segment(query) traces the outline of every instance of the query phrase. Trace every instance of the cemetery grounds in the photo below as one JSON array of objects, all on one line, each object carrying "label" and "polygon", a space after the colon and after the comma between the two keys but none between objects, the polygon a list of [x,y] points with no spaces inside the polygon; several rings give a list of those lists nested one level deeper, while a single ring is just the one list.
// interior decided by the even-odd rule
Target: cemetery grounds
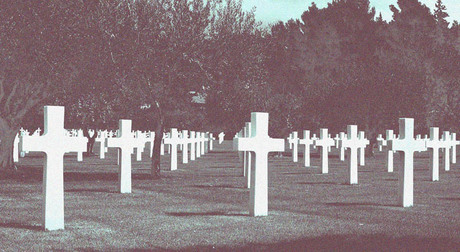
[{"label": "cemetery grounds", "polygon": [[[162,171],[162,179],[150,180],[150,161],[147,152],[143,152],[143,162],[136,162],[133,154],[132,183],[134,191],[130,194],[117,193],[118,167],[116,163],[116,149],[111,148],[102,161],[97,155],[85,158],[83,162],[76,162],[76,154],[66,154],[64,167],[65,209],[65,230],[46,232],[40,227],[43,154],[32,152],[19,160],[17,175],[2,174],[0,182],[0,251],[61,250],[238,250],[265,251],[305,250],[312,251],[325,250],[330,251],[343,250],[376,251],[412,250],[417,251],[460,250],[460,164],[452,164],[449,172],[444,171],[442,155],[440,161],[440,182],[430,182],[429,152],[416,153],[414,161],[414,207],[407,208],[397,207],[398,173],[401,162],[399,154],[394,155],[395,172],[387,173],[385,151],[376,153],[375,158],[367,157],[365,166],[359,168],[359,185],[346,185],[347,163],[339,161],[338,152],[334,147],[329,156],[329,174],[320,174],[320,158],[316,150],[312,150],[312,167],[303,168],[301,153],[298,163],[292,163],[292,156],[277,157],[274,152],[269,158],[269,215],[265,217],[249,217],[248,203],[249,197],[237,152],[232,151],[232,141],[225,141],[221,146],[215,142],[214,150],[187,164],[181,164],[181,153],[178,154],[178,171]],[[169,167],[169,154],[162,157],[162,168]],[[98,144],[93,152],[98,154]]]}]

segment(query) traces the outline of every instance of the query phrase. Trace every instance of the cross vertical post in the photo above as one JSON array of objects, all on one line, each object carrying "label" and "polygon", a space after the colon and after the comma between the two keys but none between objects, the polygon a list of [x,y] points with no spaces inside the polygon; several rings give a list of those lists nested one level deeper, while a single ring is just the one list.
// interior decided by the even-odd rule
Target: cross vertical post
[{"label": "cross vertical post", "polygon": [[234,145],[238,151],[252,151],[254,160],[251,172],[251,178],[249,211],[251,216],[268,216],[268,152],[284,151],[284,139],[274,139],[269,137],[268,132],[269,113],[252,112],[251,115],[251,137],[247,138],[235,138],[236,143]]},{"label": "cross vertical post", "polygon": [[403,160],[403,166],[399,170],[399,204],[403,207],[408,207],[413,206],[413,188],[414,186],[413,173],[414,163],[413,165],[414,153],[416,151],[425,150],[425,142],[421,140],[414,140],[414,118],[399,118],[399,139],[388,140],[389,149],[392,150],[401,152]]}]

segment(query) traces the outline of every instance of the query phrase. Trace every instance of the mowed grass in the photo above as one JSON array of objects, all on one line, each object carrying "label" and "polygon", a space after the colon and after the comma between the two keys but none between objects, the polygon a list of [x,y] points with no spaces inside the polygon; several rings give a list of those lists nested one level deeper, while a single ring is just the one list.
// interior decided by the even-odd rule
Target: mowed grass
[{"label": "mowed grass", "polygon": [[[440,182],[430,182],[429,159],[428,153],[417,153],[415,160],[414,207],[404,208],[398,206],[398,169],[401,164],[400,156],[395,153],[395,173],[386,173],[385,152],[377,152],[375,158],[366,158],[366,165],[359,168],[359,185],[346,185],[347,163],[339,161],[337,151],[333,149],[329,159],[329,174],[320,174],[320,157],[312,151],[312,167],[304,168],[299,156],[299,163],[293,163],[290,156],[269,158],[269,217],[248,217],[249,189],[245,189],[245,182],[237,152],[231,151],[231,141],[226,141],[221,145],[215,144],[215,150],[188,164],[182,164],[179,154],[178,171],[162,171],[162,179],[150,181],[149,174],[150,160],[145,152],[141,163],[133,160],[132,178],[133,194],[117,194],[117,179],[116,150],[111,148],[105,160],[100,160],[98,156],[86,157],[83,162],[76,162],[76,154],[65,156],[65,230],[46,232],[41,228],[41,198],[43,154],[31,153],[19,161],[19,173],[14,176],[3,176],[0,182],[0,250],[134,250],[143,249],[162,250],[166,249],[193,250],[273,250],[357,250],[361,251],[380,250],[392,251],[397,250],[460,250],[460,164],[451,164],[451,171],[445,172],[441,161]],[[162,167],[169,168],[169,154],[162,157]]]}]

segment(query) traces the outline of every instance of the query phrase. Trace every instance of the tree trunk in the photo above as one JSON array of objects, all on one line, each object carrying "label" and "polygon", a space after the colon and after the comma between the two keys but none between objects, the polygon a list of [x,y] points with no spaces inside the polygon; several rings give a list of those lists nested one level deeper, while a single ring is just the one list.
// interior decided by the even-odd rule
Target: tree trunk
[{"label": "tree trunk", "polygon": [[154,145],[152,157],[151,162],[151,175],[152,179],[156,179],[160,178],[160,157],[161,159],[160,150],[161,144],[163,136],[164,126],[164,119],[160,105],[158,102],[155,102],[157,123],[156,122],[155,134]]},{"label": "tree trunk", "polygon": [[13,161],[13,146],[15,137],[18,131],[17,127],[10,125],[10,123],[3,118],[0,118],[0,141],[1,139],[0,146],[0,169],[4,171],[10,171],[16,168]]}]

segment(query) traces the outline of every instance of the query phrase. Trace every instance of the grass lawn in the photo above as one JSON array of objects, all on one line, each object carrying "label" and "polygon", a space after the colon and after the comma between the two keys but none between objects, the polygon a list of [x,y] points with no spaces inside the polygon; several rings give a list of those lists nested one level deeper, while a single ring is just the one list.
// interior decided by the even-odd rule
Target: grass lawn
[{"label": "grass lawn", "polygon": [[[231,141],[226,141],[221,145],[215,144],[215,150],[188,164],[182,164],[179,153],[178,171],[162,171],[162,180],[149,180],[149,160],[145,152],[141,163],[133,160],[133,194],[117,194],[117,170],[115,149],[110,149],[105,159],[101,160],[96,156],[85,158],[83,162],[76,162],[76,154],[65,156],[65,230],[49,232],[43,231],[41,225],[41,198],[43,154],[31,153],[19,161],[19,171],[15,176],[3,174],[0,183],[0,250],[14,251],[47,250],[133,250],[146,249],[161,250],[165,249],[196,250],[273,250],[356,250],[363,251],[384,250],[388,251],[401,250],[419,251],[460,250],[460,164],[451,164],[451,171],[446,172],[441,161],[440,182],[430,182],[429,161],[428,153],[417,153],[415,160],[414,207],[404,208],[397,206],[398,170],[401,164],[399,154],[395,154],[395,173],[386,173],[385,152],[377,152],[376,158],[367,158],[365,167],[359,167],[359,185],[345,185],[347,162],[340,162],[334,148],[329,157],[329,174],[320,174],[320,156],[312,153],[312,167],[304,168],[300,163],[293,163],[291,157],[269,157],[269,217],[248,217],[249,190],[244,187],[245,183],[237,153],[231,151]],[[169,155],[162,156],[162,167],[169,167]]]}]

